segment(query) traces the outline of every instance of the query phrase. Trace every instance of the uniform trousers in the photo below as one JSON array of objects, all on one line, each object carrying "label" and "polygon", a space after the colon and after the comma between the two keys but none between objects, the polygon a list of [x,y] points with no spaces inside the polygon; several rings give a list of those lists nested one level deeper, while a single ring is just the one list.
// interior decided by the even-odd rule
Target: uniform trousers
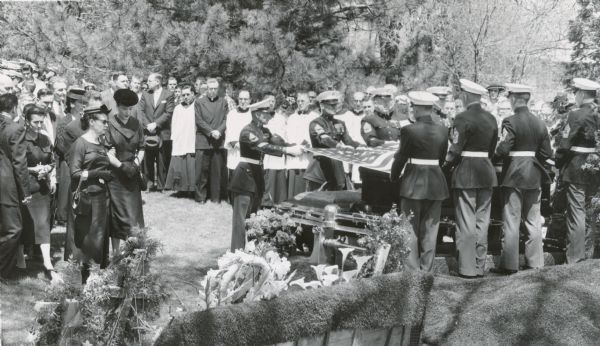
[{"label": "uniform trousers", "polygon": [[503,190],[504,201],[503,212],[503,231],[502,250],[500,262],[500,267],[509,270],[519,270],[519,244],[520,226],[522,220],[527,231],[528,238],[525,244],[525,255],[527,266],[533,268],[540,268],[544,266],[543,245],[541,223],[541,190],[537,189],[521,189],[505,187]]},{"label": "uniform trousers", "polygon": [[227,199],[227,180],[226,153],[226,149],[198,149],[195,154],[196,164],[195,166],[196,174],[195,200],[199,202],[205,202],[209,195],[212,202],[218,203],[223,199]]},{"label": "uniform trousers", "polygon": [[265,192],[262,199],[262,206],[271,207],[280,203],[288,199],[288,188],[286,175],[287,171],[283,169],[266,169],[265,172]]},{"label": "uniform trousers", "polygon": [[490,221],[490,217],[492,194],[492,188],[482,189],[455,189],[454,194],[455,211],[457,224],[456,241],[456,248],[458,255],[459,274],[469,276],[484,275],[488,243],[488,229]]},{"label": "uniform trousers", "polygon": [[8,276],[14,271],[17,260],[16,256],[22,230],[22,221],[20,207],[16,206],[12,206],[0,205],[0,277]]},{"label": "uniform trousers", "polygon": [[237,249],[244,249],[246,242],[246,234],[245,219],[251,214],[256,212],[260,206],[262,198],[262,195],[253,194],[233,193],[233,214],[232,227],[231,250],[233,252]]},{"label": "uniform trousers", "polygon": [[595,192],[594,188],[588,185],[568,183],[566,184],[567,206],[566,220],[567,236],[567,244],[566,255],[567,263],[574,263],[586,259],[586,241],[591,246],[595,243],[596,227],[594,218],[592,214],[585,211],[590,207],[592,198]]},{"label": "uniform trousers", "polygon": [[410,252],[407,259],[407,267],[412,270],[418,270],[431,271],[435,257],[436,244],[440,218],[442,201],[424,200],[418,200],[403,198],[401,200],[401,211],[406,215],[413,215],[410,222],[413,228],[414,235],[410,241]]},{"label": "uniform trousers", "polygon": [[[160,147],[145,147],[144,164],[144,172],[149,182],[154,183],[156,178],[158,190],[164,189],[171,155],[171,147],[172,141],[164,141]],[[156,164],[156,170],[154,169]]]},{"label": "uniform trousers", "polygon": [[288,172],[288,198],[292,198],[298,194],[302,193],[307,191],[307,181],[303,177],[305,170],[301,169],[289,169]]}]

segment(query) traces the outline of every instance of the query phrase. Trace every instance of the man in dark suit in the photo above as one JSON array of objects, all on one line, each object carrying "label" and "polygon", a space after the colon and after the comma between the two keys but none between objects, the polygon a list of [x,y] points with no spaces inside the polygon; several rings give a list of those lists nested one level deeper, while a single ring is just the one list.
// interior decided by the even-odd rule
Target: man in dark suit
[{"label": "man in dark suit", "polygon": [[429,92],[413,91],[408,94],[414,110],[416,122],[402,128],[400,137],[401,141],[400,147],[394,158],[391,173],[391,180],[399,180],[401,172],[405,170],[400,183],[401,210],[408,216],[412,214],[411,222],[415,237],[411,237],[410,246],[411,250],[408,256],[407,265],[409,269],[431,271],[434,259],[441,212],[442,201],[449,197],[448,189],[445,177],[440,167],[443,163],[446,155],[448,144],[448,133],[447,128],[437,123],[432,119],[434,103],[438,101],[437,97]]},{"label": "man in dark suit", "polygon": [[502,182],[504,204],[503,211],[503,236],[501,260],[499,267],[490,271],[502,274],[511,274],[517,272],[519,268],[519,236],[522,220],[528,235],[525,245],[525,259],[529,268],[539,268],[544,266],[541,215],[541,187],[543,182],[549,183],[550,179],[545,166],[552,153],[549,136],[545,123],[530,112],[527,106],[532,90],[529,86],[517,84],[507,83],[506,88],[514,114],[504,119],[502,125],[501,138],[496,149],[496,155],[504,159]]},{"label": "man in dark suit", "polygon": [[144,170],[149,182],[153,184],[155,180],[155,164],[158,184],[152,186],[151,190],[163,190],[167,172],[170,163],[171,151],[171,134],[170,127],[172,114],[175,106],[173,94],[169,91],[162,88],[162,75],[155,73],[149,75],[147,82],[149,88],[148,92],[144,92],[139,102],[140,116],[143,127],[144,125],[146,136],[146,142],[144,162]]},{"label": "man in dark suit", "polygon": [[21,204],[27,204],[31,199],[29,188],[25,141],[25,129],[13,121],[16,111],[18,100],[16,96],[12,94],[0,95],[0,276],[7,277],[14,273],[16,262],[17,249],[22,229],[22,220],[20,210]]},{"label": "man in dark suit", "polygon": [[219,82],[215,79],[208,79],[207,84],[208,88],[206,97],[198,98],[195,103],[196,133],[196,179],[195,200],[200,203],[205,203],[208,193],[212,202],[220,203],[222,197],[227,199],[226,192],[226,152],[224,145],[226,118],[228,111],[228,105],[226,99],[218,96]]},{"label": "man in dark suit", "polygon": [[449,168],[455,167],[452,176],[451,184],[454,191],[454,200],[457,225],[456,248],[458,252],[459,276],[466,278],[474,278],[483,276],[487,254],[487,241],[491,207],[492,191],[493,187],[498,185],[495,169],[491,161],[498,138],[498,130],[497,123],[493,115],[482,108],[480,97],[488,92],[485,88],[469,80],[461,79],[460,84],[461,90],[460,99],[466,107],[465,111],[457,115],[454,121],[452,132],[452,144],[449,150],[444,167]]},{"label": "man in dark suit", "polygon": [[101,92],[101,96],[103,104],[110,110],[110,114],[114,115],[118,112],[116,103],[113,96],[115,91],[121,89],[125,89],[129,88],[129,80],[127,76],[124,72],[113,72],[109,77],[109,88]]}]

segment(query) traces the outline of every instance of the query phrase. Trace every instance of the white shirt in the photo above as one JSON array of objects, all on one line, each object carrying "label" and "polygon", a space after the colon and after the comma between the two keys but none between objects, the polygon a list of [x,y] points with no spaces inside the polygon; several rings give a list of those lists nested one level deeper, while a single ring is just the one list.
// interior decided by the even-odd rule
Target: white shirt
[{"label": "white shirt", "polygon": [[162,87],[159,88],[153,92],[154,107],[155,109],[158,105],[158,101],[159,103],[160,96],[162,92]]},{"label": "white shirt", "polygon": [[172,152],[172,156],[183,156],[187,154],[195,153],[195,138],[196,134],[195,111],[194,103],[190,104],[192,105],[184,106],[181,104],[177,105],[174,109],[171,126]]},{"label": "white shirt", "polygon": [[[309,129],[310,122],[319,116],[318,112],[311,111],[306,114],[298,114],[298,112],[293,113],[288,119],[287,124],[287,142],[294,144],[298,144],[307,143],[309,147],[311,142],[310,138]],[[287,156],[286,169],[306,169],[312,158],[312,153],[306,152],[299,156]]]},{"label": "white shirt", "polygon": [[[239,162],[240,155],[239,142],[240,134],[244,127],[250,123],[253,118],[249,109],[244,112],[240,112],[236,109],[233,109],[226,115],[225,144],[228,152],[227,155],[227,167],[232,170],[236,168]],[[228,143],[236,142],[235,146],[233,147]]]},{"label": "white shirt", "polygon": [[349,110],[346,112],[333,117],[344,122],[351,138],[355,141],[361,144],[366,144],[361,134],[361,122],[364,117],[364,113],[360,115],[356,115],[356,114]]},{"label": "white shirt", "polygon": [[[287,142],[287,128],[288,116],[281,112],[276,112],[272,119],[264,126],[270,130],[271,134],[280,136],[284,140]],[[286,169],[286,154],[280,157],[271,155],[265,155],[263,161],[264,169],[274,169],[279,170]]]}]

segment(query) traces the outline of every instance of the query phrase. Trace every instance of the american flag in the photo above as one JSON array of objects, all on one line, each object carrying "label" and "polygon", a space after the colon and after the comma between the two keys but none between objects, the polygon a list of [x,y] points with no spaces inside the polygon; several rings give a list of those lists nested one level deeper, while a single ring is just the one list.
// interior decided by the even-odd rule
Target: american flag
[{"label": "american flag", "polygon": [[355,149],[351,147],[341,148],[306,148],[306,150],[311,152],[315,155],[325,156],[333,159],[379,171],[389,173],[393,162],[394,156],[399,146],[399,142],[390,142],[378,147],[359,147]]}]

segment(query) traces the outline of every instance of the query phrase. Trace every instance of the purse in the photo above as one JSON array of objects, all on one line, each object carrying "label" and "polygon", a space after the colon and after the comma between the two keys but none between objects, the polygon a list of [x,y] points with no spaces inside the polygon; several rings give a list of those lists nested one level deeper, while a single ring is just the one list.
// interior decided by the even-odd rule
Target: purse
[{"label": "purse", "polygon": [[91,202],[88,195],[86,191],[82,191],[81,188],[83,180],[80,177],[79,183],[76,189],[73,193],[72,200],[72,207],[75,215],[88,215],[91,211]]}]

